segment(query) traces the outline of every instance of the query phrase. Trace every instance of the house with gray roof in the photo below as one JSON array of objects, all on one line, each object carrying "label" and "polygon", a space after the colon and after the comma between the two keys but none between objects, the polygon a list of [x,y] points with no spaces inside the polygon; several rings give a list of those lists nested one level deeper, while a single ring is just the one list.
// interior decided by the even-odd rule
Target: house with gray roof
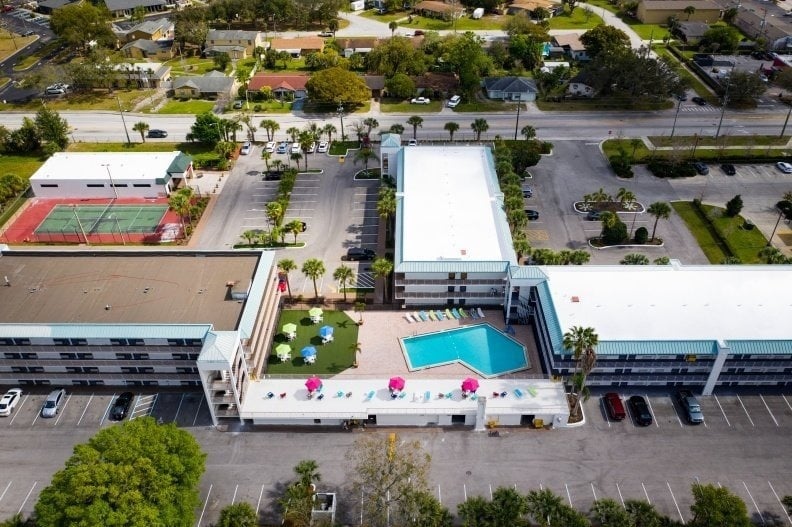
[{"label": "house with gray roof", "polygon": [[51,15],[55,10],[65,6],[75,1],[76,0],[44,0],[37,3],[36,11],[43,14]]},{"label": "house with gray roof", "polygon": [[531,102],[535,101],[538,90],[533,80],[525,77],[508,76],[504,77],[488,77],[483,80],[483,85],[489,99],[494,99],[516,101]]},{"label": "house with gray roof", "polygon": [[118,18],[130,16],[136,8],[141,7],[147,12],[157,12],[166,10],[167,6],[166,0],[105,0],[105,5],[113,17]]},{"label": "house with gray roof", "polygon": [[136,59],[153,59],[165,61],[172,59],[174,56],[174,40],[161,40],[155,41],[143,39],[138,39],[125,45],[121,50],[126,57]]},{"label": "house with gray roof", "polygon": [[222,96],[228,96],[233,86],[234,80],[218,71],[213,71],[201,76],[178,77],[173,80],[173,86],[174,97],[182,99],[196,98],[211,99],[216,99]]},{"label": "house with gray roof", "polygon": [[224,30],[210,29],[207,34],[204,53],[210,56],[219,53],[226,53],[233,59],[242,59],[253,56],[256,48],[259,47],[266,48],[268,45],[261,32],[257,31],[231,30]]}]

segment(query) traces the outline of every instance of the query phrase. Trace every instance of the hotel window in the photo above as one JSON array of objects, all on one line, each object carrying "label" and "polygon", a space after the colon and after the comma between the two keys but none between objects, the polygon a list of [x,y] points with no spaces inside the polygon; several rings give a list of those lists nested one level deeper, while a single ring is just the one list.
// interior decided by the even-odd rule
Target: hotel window
[{"label": "hotel window", "polygon": [[133,187],[140,188],[150,188],[151,186],[151,184],[133,184]]},{"label": "hotel window", "polygon": [[448,273],[448,279],[450,280],[454,280],[456,278],[456,274],[454,273]]},{"label": "hotel window", "polygon": [[58,188],[59,185],[57,184],[40,184],[40,187],[43,188]]},{"label": "hotel window", "polygon": [[104,186],[104,184],[86,184],[86,187],[91,188],[103,188]]},{"label": "hotel window", "polygon": [[133,357],[135,360],[148,360],[149,358],[149,354],[147,353],[135,353],[134,352]]}]

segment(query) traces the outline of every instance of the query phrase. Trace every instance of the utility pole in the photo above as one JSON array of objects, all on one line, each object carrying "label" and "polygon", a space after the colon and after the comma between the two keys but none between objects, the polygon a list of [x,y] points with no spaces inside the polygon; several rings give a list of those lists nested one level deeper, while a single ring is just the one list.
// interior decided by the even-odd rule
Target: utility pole
[{"label": "utility pole", "polygon": [[790,105],[790,108],[786,116],[782,130],[779,138],[783,138],[788,123],[790,119],[790,114],[792,114],[792,105]]},{"label": "utility pole", "polygon": [[343,103],[339,102],[339,105],[337,111],[339,115],[340,119],[341,133],[342,142],[346,140],[345,131],[344,133],[343,114],[344,109],[343,107]]},{"label": "utility pole", "polygon": [[778,218],[770,237],[769,237],[767,242],[766,247],[768,247],[772,246],[772,240],[783,216],[783,212],[779,211],[779,213]]},{"label": "utility pole", "polygon": [[681,105],[681,98],[678,102],[676,111],[672,127],[672,130],[670,136],[671,140],[674,136],[676,123],[677,123],[678,115],[680,111]]},{"label": "utility pole", "polygon": [[517,140],[518,136],[519,121],[520,111],[521,101],[518,101],[517,108],[517,113],[515,125],[514,138],[515,142]]},{"label": "utility pole", "polygon": [[722,102],[722,106],[721,113],[720,117],[715,136],[715,139],[718,139],[720,132],[727,104],[728,104],[730,83],[730,78],[729,76],[725,90],[724,96]]},{"label": "utility pole", "polygon": [[125,135],[126,133],[127,144],[131,145],[131,141],[125,120],[122,107],[118,96],[116,96],[116,98],[121,118],[124,127]]}]

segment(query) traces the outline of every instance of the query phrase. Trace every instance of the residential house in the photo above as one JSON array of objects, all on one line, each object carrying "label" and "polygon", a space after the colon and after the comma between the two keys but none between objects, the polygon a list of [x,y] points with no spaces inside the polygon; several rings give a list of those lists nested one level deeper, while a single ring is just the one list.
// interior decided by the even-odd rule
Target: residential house
[{"label": "residential house", "polygon": [[584,61],[590,60],[585,47],[580,40],[580,35],[574,34],[565,34],[561,35],[552,36],[554,46],[562,48],[564,50],[564,54],[571,60]]},{"label": "residential house", "polygon": [[69,4],[74,2],[76,0],[44,0],[37,3],[36,11],[43,14],[50,15],[56,10]]},{"label": "residential house", "polygon": [[463,7],[455,3],[447,3],[435,0],[424,0],[419,2],[413,7],[413,11],[423,16],[445,20],[451,20],[461,18],[465,11]]},{"label": "residential house", "polygon": [[[666,24],[671,16],[680,21],[712,23],[720,20],[722,8],[712,0],[641,0],[636,11],[636,18],[646,24]],[[685,13],[685,8],[692,7],[696,10],[690,14]]]},{"label": "residential house", "polygon": [[270,49],[277,51],[284,51],[289,53],[292,57],[297,58],[316,52],[321,53],[324,49],[325,43],[324,39],[317,37],[301,37],[299,38],[273,38],[270,43]]},{"label": "residential house", "polygon": [[376,99],[380,98],[382,96],[385,86],[385,77],[381,75],[364,75],[363,78],[365,82],[367,87],[371,90],[371,96]]},{"label": "residential house", "polygon": [[257,47],[266,48],[266,42],[262,33],[258,31],[230,30],[221,30],[211,29],[208,32],[205,42],[205,54],[210,55],[218,53],[226,53],[233,59],[242,59],[253,56]]},{"label": "residential house", "polygon": [[583,73],[579,73],[570,79],[566,90],[568,94],[579,97],[586,97],[591,98],[596,94],[593,85],[593,81],[590,75]]},{"label": "residential house", "polygon": [[671,34],[688,44],[694,44],[699,41],[710,27],[708,24],[697,22],[679,22],[671,29]]},{"label": "residential house", "polygon": [[348,59],[354,53],[362,54],[367,54],[375,47],[379,45],[380,39],[373,37],[358,37],[354,38],[350,38],[336,39],[336,43],[341,48],[343,56]]},{"label": "residential house", "polygon": [[506,76],[504,77],[488,77],[483,80],[483,85],[488,98],[512,101],[533,102],[536,98],[538,90],[533,80],[525,77]]},{"label": "residential house", "polygon": [[551,0],[516,0],[509,4],[506,9],[507,14],[511,15],[515,15],[519,13],[524,13],[530,17],[531,12],[540,7],[546,9],[552,16],[555,11],[555,7],[560,6],[558,2]]},{"label": "residential house", "polygon": [[108,10],[114,18],[119,18],[131,16],[135,9],[139,7],[143,8],[147,12],[159,12],[167,9],[167,4],[166,0],[105,0],[105,4]]},{"label": "residential house", "polygon": [[456,74],[448,72],[428,72],[420,76],[413,78],[418,92],[434,98],[444,97],[453,94],[459,84],[459,80]]},{"label": "residential house", "polygon": [[139,39],[126,44],[121,50],[126,57],[134,59],[155,59],[161,61],[166,61],[172,59],[175,54],[174,40],[161,40],[155,41],[143,39]]},{"label": "residential house", "polygon": [[115,79],[113,83],[115,87],[120,88],[124,87],[151,88],[158,88],[171,79],[171,66],[156,62],[128,62],[118,64],[112,67],[116,72]]},{"label": "residential house", "polygon": [[173,40],[175,37],[175,25],[168,17],[154,20],[146,20],[126,31],[124,35],[126,42],[132,42],[136,40],[143,39],[152,41],[163,40]]},{"label": "residential house", "polygon": [[174,79],[172,85],[174,97],[181,99],[199,98],[206,99],[217,99],[225,96],[229,96],[235,80],[225,75],[221,72],[217,71],[212,71],[202,76],[179,77]]},{"label": "residential house", "polygon": [[753,11],[746,9],[740,9],[734,21],[734,25],[738,28],[750,38],[755,38],[764,37],[768,42],[772,43],[772,49],[778,49],[787,52],[786,38],[792,34],[788,29],[787,19],[780,20],[772,16],[761,10]]},{"label": "residential house", "polygon": [[309,75],[299,74],[281,74],[257,73],[252,77],[248,83],[248,92],[252,94],[258,92],[265,87],[269,87],[274,97],[280,100],[293,100],[305,98],[307,94],[305,86],[310,77]]}]

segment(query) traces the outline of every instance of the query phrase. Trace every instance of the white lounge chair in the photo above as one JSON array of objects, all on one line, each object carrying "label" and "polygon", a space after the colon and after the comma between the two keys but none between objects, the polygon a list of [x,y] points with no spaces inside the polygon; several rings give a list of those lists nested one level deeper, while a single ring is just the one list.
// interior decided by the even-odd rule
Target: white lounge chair
[{"label": "white lounge chair", "polygon": [[412,317],[409,313],[408,313],[404,315],[405,321],[406,319],[408,323],[413,323],[414,321]]},{"label": "white lounge chair", "polygon": [[482,318],[486,318],[484,313],[480,307],[478,308],[477,309],[478,315]]},{"label": "white lounge chair", "polygon": [[315,363],[316,359],[316,357],[315,355],[311,355],[309,356],[304,358],[305,363],[310,364],[311,364]]}]

